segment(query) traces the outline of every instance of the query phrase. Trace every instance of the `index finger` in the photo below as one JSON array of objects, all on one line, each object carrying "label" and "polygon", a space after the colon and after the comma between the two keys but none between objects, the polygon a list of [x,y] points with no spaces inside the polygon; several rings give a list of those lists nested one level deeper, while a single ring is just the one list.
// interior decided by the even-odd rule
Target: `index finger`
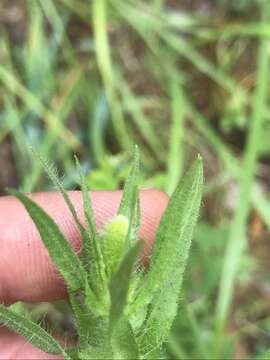
[{"label": "index finger", "polygon": [[[1,197],[0,202],[0,302],[11,303],[17,301],[50,301],[66,297],[66,289],[63,281],[52,262],[42,242],[33,222],[21,203],[13,197]],[[80,236],[68,209],[59,193],[38,193],[31,196],[55,221],[75,250],[80,249]],[[142,212],[142,223],[139,236],[146,241],[146,251],[150,251],[160,219],[168,200],[167,195],[157,190],[145,190],[140,193]],[[112,192],[92,192],[91,197],[98,229],[110,218],[116,214],[121,198],[121,190]],[[74,191],[69,193],[80,219],[83,219],[82,197],[80,192]]]}]

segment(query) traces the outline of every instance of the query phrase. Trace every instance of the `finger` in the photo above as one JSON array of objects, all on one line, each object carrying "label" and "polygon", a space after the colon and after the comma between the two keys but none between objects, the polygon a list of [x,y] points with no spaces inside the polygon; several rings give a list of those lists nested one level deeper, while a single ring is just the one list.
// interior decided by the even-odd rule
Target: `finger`
[{"label": "finger", "polygon": [[21,360],[29,359],[33,359],[40,360],[38,359],[47,360],[53,360],[62,359],[62,357],[58,355],[59,356],[47,354],[36,348],[29,343],[22,337],[12,332],[5,328],[0,328],[0,340],[1,344],[0,351],[0,360],[5,360],[10,359],[14,360],[23,359]]},{"label": "finger", "polygon": [[[18,200],[12,197],[2,197],[0,201],[0,301],[7,303],[18,301],[48,301],[63,298],[66,294],[64,283],[54,267],[33,223],[23,206]],[[56,222],[76,251],[80,246],[80,237],[73,220],[68,209],[59,193],[39,193],[31,196]],[[163,211],[167,204],[167,195],[157,190],[146,190],[141,192],[142,222],[140,237],[146,241],[146,251],[149,252]],[[98,229],[100,229],[105,221],[115,215],[119,206],[121,195],[120,191],[114,192],[92,192],[91,196]],[[70,196],[80,219],[83,219],[81,192],[70,192]]]}]

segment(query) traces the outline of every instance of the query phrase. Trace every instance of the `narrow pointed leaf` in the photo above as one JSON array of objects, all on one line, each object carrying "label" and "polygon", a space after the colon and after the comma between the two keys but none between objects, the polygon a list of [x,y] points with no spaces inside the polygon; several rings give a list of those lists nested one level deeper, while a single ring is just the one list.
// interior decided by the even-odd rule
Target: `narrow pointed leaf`
[{"label": "narrow pointed leaf", "polygon": [[141,220],[141,216],[140,201],[138,187],[139,183],[140,167],[140,161],[139,150],[136,144],[134,151],[134,156],[132,165],[127,179],[125,184],[121,201],[119,209],[117,214],[127,216],[129,220],[129,230],[127,235],[125,245],[127,251],[135,240],[138,230],[140,226]]},{"label": "narrow pointed leaf", "polygon": [[91,285],[98,293],[102,292],[104,286],[106,282],[105,264],[101,248],[100,239],[97,234],[94,215],[89,195],[89,191],[80,165],[78,159],[75,157],[77,168],[79,173],[83,199],[84,213],[85,218],[87,226],[85,235],[83,238],[83,252],[84,264],[87,270]]},{"label": "narrow pointed leaf", "polygon": [[86,274],[79,259],[63,235],[54,221],[45,211],[29,198],[23,194],[15,190],[9,190],[9,193],[17,198],[25,207],[36,226],[40,234],[41,238],[47,249],[52,259],[66,282],[66,283],[70,291],[76,291],[79,289],[84,289],[85,285]]},{"label": "narrow pointed leaf", "polygon": [[181,271],[179,266],[178,271],[173,271],[163,283],[153,298],[148,310],[148,313],[146,319],[141,328],[140,334],[138,337],[138,342],[144,359],[154,359],[156,353],[161,351],[162,344],[167,340],[172,323],[177,313],[179,295],[181,287]]},{"label": "narrow pointed leaf", "polygon": [[[166,289],[166,284],[170,276],[181,285],[183,273],[185,268],[192,237],[194,227],[198,217],[202,193],[203,171],[201,158],[198,158],[179,184],[172,197],[160,223],[150,262],[150,269],[146,279],[146,283],[130,308],[130,312],[133,313],[140,308],[147,306],[152,300],[157,291]],[[177,277],[173,276],[174,270]]]},{"label": "narrow pointed leaf", "polygon": [[56,172],[52,165],[51,167],[48,162],[33,148],[31,148],[31,150],[36,158],[38,159],[42,166],[44,170],[54,185],[55,185],[62,195],[65,202],[71,213],[76,225],[82,236],[83,236],[84,232],[84,229],[78,217],[75,209],[69,197],[67,192],[64,188],[59,178],[58,177]]},{"label": "narrow pointed leaf", "polygon": [[[53,167],[49,165],[47,161],[36,151],[33,148],[32,151],[39,161],[50,179],[60,192],[71,214],[80,233],[82,241],[82,258],[85,269],[92,276],[93,284],[97,283],[101,287],[104,283],[105,276],[103,276],[103,283],[97,273],[98,272],[93,271],[86,265],[95,264],[94,257],[96,256],[93,253],[95,249],[91,244],[91,238],[96,236],[95,221],[86,185],[84,181],[82,181],[83,191],[83,198],[87,229],[84,228],[79,219],[75,208],[71,201],[67,192],[64,188]],[[77,293],[74,294],[70,292],[71,301],[73,305],[73,310],[75,314],[76,322],[79,328],[79,332],[82,337],[87,329],[88,322],[85,318],[83,311],[86,305],[86,304],[76,300]],[[96,299],[96,295],[87,282],[87,274],[84,274],[85,286],[85,292],[87,292],[89,306],[90,304],[93,309],[97,310],[95,306],[98,300],[100,301],[100,305],[102,304],[101,299]],[[80,171],[81,180],[85,180],[81,171]],[[78,166],[78,170],[80,170],[79,162],[75,156]]]},{"label": "narrow pointed leaf", "polygon": [[120,205],[118,212],[118,214],[126,216],[130,219],[130,212],[133,207],[134,209],[134,203],[136,200],[136,195],[138,190],[139,174],[139,167],[140,163],[139,156],[139,151],[137,146],[136,145],[134,152],[134,157],[132,166],[124,187],[124,189]]},{"label": "narrow pointed leaf", "polygon": [[140,253],[143,247],[143,241],[138,241],[126,254],[119,266],[118,269],[112,277],[110,283],[111,304],[110,315],[110,329],[112,330],[118,321],[123,315],[126,305],[127,305],[128,293],[130,285],[132,272],[134,265],[137,260]]},{"label": "narrow pointed leaf", "polygon": [[201,202],[203,175],[201,159],[198,159],[178,186],[164,214],[158,231],[157,238],[151,261],[149,277],[141,294],[144,305],[152,297],[146,320],[142,326],[139,343],[141,348],[148,348],[144,358],[153,359],[153,354],[167,339],[173,321],[177,312],[179,295],[182,283],[183,275],[185,269],[194,229],[197,221]]},{"label": "narrow pointed leaf", "polygon": [[84,174],[83,173],[78,159],[75,155],[75,160],[78,172],[79,172],[80,179],[80,183],[82,190],[83,199],[84,207],[84,213],[87,224],[92,235],[92,236],[96,235],[97,231],[96,232],[95,218],[91,202],[89,195],[89,191]]},{"label": "narrow pointed leaf", "polygon": [[14,312],[10,310],[6,307],[0,304],[0,322],[11,329],[15,331],[20,335],[24,337],[34,346],[38,348],[47,353],[66,356],[64,357],[68,359],[68,356],[63,348],[57,343],[58,342],[41,327],[25,317]]}]

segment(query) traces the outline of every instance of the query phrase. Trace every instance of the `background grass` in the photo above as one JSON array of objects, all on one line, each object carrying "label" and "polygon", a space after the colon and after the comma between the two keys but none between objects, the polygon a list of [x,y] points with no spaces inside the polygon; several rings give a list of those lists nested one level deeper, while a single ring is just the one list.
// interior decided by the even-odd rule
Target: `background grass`
[{"label": "background grass", "polygon": [[[172,358],[258,358],[270,345],[270,287],[269,274],[270,214],[269,195],[270,165],[269,50],[270,24],[268,1],[244,0],[166,0],[31,0],[23,1],[1,0],[0,17],[0,190],[3,195],[5,186],[15,186],[25,191],[45,190],[51,187],[38,162],[34,160],[28,149],[31,143],[44,157],[55,160],[64,175],[63,181],[67,187],[74,188],[78,177],[72,154],[77,154],[88,174],[89,185],[93,190],[120,188],[126,175],[134,142],[139,145],[142,153],[142,187],[159,187],[171,194],[182,173],[199,151],[203,155],[205,167],[205,194],[201,216],[185,281],[185,295],[181,299],[181,309],[168,344],[168,352]],[[63,321],[56,308],[45,307],[52,318]],[[40,313],[35,307],[34,318]]]}]

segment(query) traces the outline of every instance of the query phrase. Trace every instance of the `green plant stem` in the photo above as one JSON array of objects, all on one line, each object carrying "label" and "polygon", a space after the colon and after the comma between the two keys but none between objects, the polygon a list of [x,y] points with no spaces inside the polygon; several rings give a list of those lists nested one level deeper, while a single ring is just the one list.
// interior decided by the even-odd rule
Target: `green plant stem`
[{"label": "green plant stem", "polygon": [[112,120],[116,137],[124,149],[130,149],[132,144],[131,140],[128,133],[125,122],[120,102],[116,91],[114,75],[112,62],[110,52],[109,41],[107,31],[107,0],[95,0],[93,3],[93,20],[95,36],[95,45],[97,61],[106,91],[106,93],[112,114]]},{"label": "green plant stem", "polygon": [[240,180],[240,192],[237,206],[231,228],[225,255],[224,260],[217,305],[217,329],[218,337],[222,336],[233,295],[233,288],[236,278],[240,258],[245,245],[245,230],[250,208],[251,192],[256,170],[256,165],[260,147],[260,140],[262,132],[263,119],[263,115],[266,104],[267,98],[268,78],[269,72],[268,55],[267,51],[268,43],[266,39],[262,39],[260,45],[258,55],[257,87],[254,95],[253,106],[253,114],[251,120],[250,126]]}]

